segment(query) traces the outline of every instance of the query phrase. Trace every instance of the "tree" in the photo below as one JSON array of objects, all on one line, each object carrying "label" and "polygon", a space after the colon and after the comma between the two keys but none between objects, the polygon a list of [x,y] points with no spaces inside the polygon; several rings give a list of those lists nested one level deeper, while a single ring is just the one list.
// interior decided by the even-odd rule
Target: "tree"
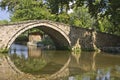
[{"label": "tree", "polygon": [[42,1],[29,0],[29,3],[28,0],[25,0],[19,4],[21,6],[16,10],[15,10],[12,17],[11,18],[12,21],[19,21],[26,20],[41,19],[49,19],[50,13],[48,9],[43,5]]},{"label": "tree", "polygon": [[114,25],[106,18],[108,17],[105,17],[99,20],[98,21],[98,25],[99,23],[98,27],[101,32],[113,33],[112,29]]},{"label": "tree", "polygon": [[30,1],[26,0],[8,0],[10,1],[6,0],[2,0],[0,7],[1,5],[2,9],[6,9],[4,8],[8,7],[8,10],[12,13],[11,20],[12,21],[21,21],[26,20],[41,19],[49,19],[50,15],[50,13],[48,9],[47,9],[45,5],[44,7],[42,0],[28,0]]},{"label": "tree", "polygon": [[108,28],[111,29],[110,32],[109,32],[110,34],[112,29],[112,33],[114,34],[119,33],[120,29],[120,8],[119,4],[120,6],[120,1],[118,0],[75,0],[76,3],[73,5],[77,6],[77,7],[86,5],[87,8],[88,6],[89,12],[92,16],[93,18],[94,16],[97,20],[98,22],[101,18],[102,21],[105,17],[109,22],[110,23],[112,24],[112,27]]},{"label": "tree", "polygon": [[95,19],[93,18],[91,18],[91,16],[88,12],[88,7],[87,9],[84,5],[83,7],[78,7],[74,9],[73,13],[70,14],[70,24],[72,25],[79,26],[85,28],[95,28],[95,24],[94,26],[95,22]]},{"label": "tree", "polygon": [[0,5],[0,7],[4,10],[5,10],[7,6],[8,10],[8,11],[12,12],[13,11],[16,9],[18,9],[16,8],[20,5],[18,5],[20,2],[20,0],[1,0]]},{"label": "tree", "polygon": [[67,12],[70,8],[69,3],[73,1],[74,0],[45,0],[46,4],[47,4],[49,9],[50,9],[52,14],[66,13],[67,13]]},{"label": "tree", "polygon": [[[66,12],[62,11],[59,13],[60,5],[59,6],[56,2],[58,1],[56,0],[47,0],[50,2],[46,2],[42,0],[28,0],[30,1],[26,0],[16,0],[18,1],[14,0],[8,0],[10,1],[6,0],[2,0],[0,4],[0,6],[2,9],[6,9],[4,8],[8,7],[8,11],[11,12],[12,16],[11,17],[11,21],[20,21],[27,20],[40,19],[51,20],[61,22],[68,23],[69,19],[69,16]],[[62,8],[62,4],[64,1],[63,2],[59,0],[58,0],[59,2],[60,4],[61,2],[61,6]],[[63,9],[64,8],[60,9],[63,10]],[[58,9],[57,7],[58,5]]]}]

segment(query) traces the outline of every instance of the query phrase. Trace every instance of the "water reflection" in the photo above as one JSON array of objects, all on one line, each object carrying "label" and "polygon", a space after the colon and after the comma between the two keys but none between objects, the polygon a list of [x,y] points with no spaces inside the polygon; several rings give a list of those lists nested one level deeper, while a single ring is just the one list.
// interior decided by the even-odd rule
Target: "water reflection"
[{"label": "water reflection", "polygon": [[18,44],[12,44],[9,51],[10,54],[15,54],[15,53],[20,56],[22,55],[26,58],[28,58],[28,47],[24,45]]},{"label": "water reflection", "polygon": [[97,71],[97,75],[96,80],[110,80],[110,70],[109,70],[105,72],[104,69],[98,69]]},{"label": "water reflection", "polygon": [[112,55],[102,54],[94,52],[88,52],[76,53],[65,51],[43,51],[39,48],[35,47],[29,47],[18,45],[13,44],[10,49],[11,58],[14,62],[17,67],[22,71],[33,74],[38,77],[41,78],[43,77],[46,80],[46,78],[52,80],[89,80],[119,80],[120,78],[120,56],[116,56]]},{"label": "water reflection", "polygon": [[28,57],[40,57],[42,55],[41,48],[39,48],[35,46],[28,46],[28,54],[29,52]]}]

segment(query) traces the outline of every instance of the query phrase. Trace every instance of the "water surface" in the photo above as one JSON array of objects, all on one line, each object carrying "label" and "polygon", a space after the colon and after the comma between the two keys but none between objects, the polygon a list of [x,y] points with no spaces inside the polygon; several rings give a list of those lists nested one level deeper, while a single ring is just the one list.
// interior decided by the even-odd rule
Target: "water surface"
[{"label": "water surface", "polygon": [[53,79],[58,80],[120,80],[120,55],[114,55],[105,53],[89,52],[82,52],[77,53],[66,51],[54,51],[50,50],[44,51],[46,50],[41,50],[41,48],[30,46],[28,47],[24,45],[14,44],[13,44],[10,49],[9,53],[12,60],[16,66],[17,68],[26,73],[29,73],[34,75],[37,77],[47,77],[53,80]]}]

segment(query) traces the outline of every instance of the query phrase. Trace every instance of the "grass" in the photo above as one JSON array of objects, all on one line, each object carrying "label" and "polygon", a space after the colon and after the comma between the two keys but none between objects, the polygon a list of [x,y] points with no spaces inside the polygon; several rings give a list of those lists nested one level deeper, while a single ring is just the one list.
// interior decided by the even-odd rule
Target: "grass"
[{"label": "grass", "polygon": [[0,53],[8,53],[8,49],[4,48],[6,49],[0,49]]}]

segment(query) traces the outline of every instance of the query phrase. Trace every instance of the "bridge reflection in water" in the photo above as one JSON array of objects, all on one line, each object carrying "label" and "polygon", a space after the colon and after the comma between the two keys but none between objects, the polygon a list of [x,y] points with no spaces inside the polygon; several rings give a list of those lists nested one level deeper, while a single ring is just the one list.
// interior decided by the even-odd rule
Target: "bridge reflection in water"
[{"label": "bridge reflection in water", "polygon": [[[111,80],[111,79],[115,80],[119,80],[120,78],[120,56],[104,54],[100,53],[92,52],[88,52],[76,53],[65,51],[43,51],[39,48],[30,46],[31,47],[25,47],[27,46],[13,44],[10,49],[11,58],[15,64],[17,68],[26,73],[30,73],[34,75],[38,78],[38,77],[44,80],[48,79],[49,80]],[[17,56],[18,54],[19,56],[19,57]],[[23,57],[25,58],[22,58]]]}]

